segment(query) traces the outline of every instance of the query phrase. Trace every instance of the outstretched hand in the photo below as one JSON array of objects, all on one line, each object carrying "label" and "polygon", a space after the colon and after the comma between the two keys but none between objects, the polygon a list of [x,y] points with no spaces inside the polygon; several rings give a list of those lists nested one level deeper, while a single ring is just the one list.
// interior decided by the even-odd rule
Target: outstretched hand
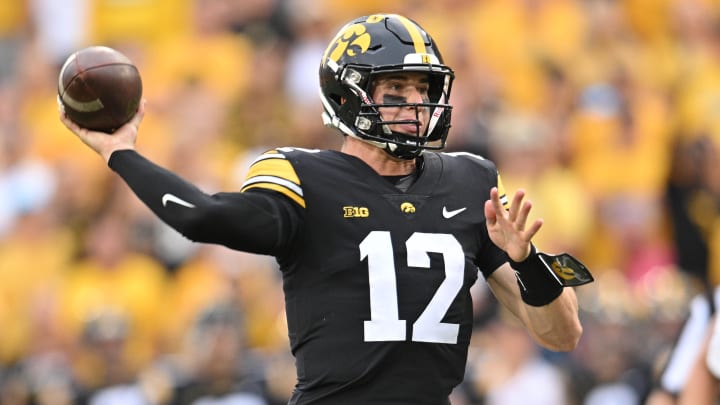
[{"label": "outstretched hand", "polygon": [[104,158],[106,163],[114,151],[128,149],[134,149],[139,126],[144,116],[145,110],[145,100],[141,101],[137,112],[131,120],[118,129],[112,134],[102,132],[94,131],[81,127],[68,118],[60,101],[58,100],[59,117],[62,123],[84,143]]},{"label": "outstretched hand", "polygon": [[541,219],[537,219],[527,228],[527,221],[532,205],[529,201],[522,202],[525,196],[524,190],[520,190],[515,193],[509,211],[503,207],[497,188],[493,187],[490,192],[490,199],[486,201],[484,209],[488,233],[493,243],[505,251],[512,260],[520,262],[527,258],[531,250],[531,240],[541,227],[543,223]]}]

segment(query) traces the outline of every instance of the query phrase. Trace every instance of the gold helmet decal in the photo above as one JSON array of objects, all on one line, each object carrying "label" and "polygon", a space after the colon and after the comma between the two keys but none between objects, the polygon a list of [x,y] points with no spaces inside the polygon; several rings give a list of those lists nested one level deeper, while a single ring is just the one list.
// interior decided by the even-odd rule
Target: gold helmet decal
[{"label": "gold helmet decal", "polygon": [[370,34],[366,32],[366,28],[361,24],[353,24],[340,31],[325,52],[323,59],[323,64],[327,60],[329,52],[329,58],[335,62],[339,61],[344,53],[350,56],[356,56],[357,54],[366,52],[371,43],[371,39]]},{"label": "gold helmet decal", "polygon": [[[324,52],[322,63],[325,64],[329,58],[337,63],[344,53],[351,57],[364,53],[369,49],[372,41],[371,36],[367,31],[366,27],[361,23],[355,23],[341,29]],[[394,14],[377,14],[369,16],[364,22],[367,24],[374,24],[383,22],[387,18],[395,18],[404,26],[411,38],[415,49],[416,54],[421,56],[421,63],[437,63],[434,55],[428,54],[422,34],[415,23],[403,16]]]},{"label": "gold helmet decal", "polygon": [[412,39],[416,54],[425,55],[426,60],[430,60],[421,31],[418,29],[417,25],[405,17],[398,15],[389,15],[398,19],[401,23],[407,30],[409,34]]},{"label": "gold helmet decal", "polygon": [[416,210],[415,206],[411,203],[409,202],[405,202],[400,205],[400,208],[403,213],[414,213]]}]

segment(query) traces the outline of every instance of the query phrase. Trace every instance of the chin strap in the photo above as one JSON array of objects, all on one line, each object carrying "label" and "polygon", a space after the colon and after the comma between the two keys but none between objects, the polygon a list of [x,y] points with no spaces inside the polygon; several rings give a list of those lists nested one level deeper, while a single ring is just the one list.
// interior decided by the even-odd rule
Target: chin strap
[{"label": "chin strap", "polygon": [[384,151],[393,157],[405,160],[411,160],[416,158],[422,155],[424,151],[422,148],[409,148],[402,145],[391,143],[385,143],[385,148],[383,148]]}]

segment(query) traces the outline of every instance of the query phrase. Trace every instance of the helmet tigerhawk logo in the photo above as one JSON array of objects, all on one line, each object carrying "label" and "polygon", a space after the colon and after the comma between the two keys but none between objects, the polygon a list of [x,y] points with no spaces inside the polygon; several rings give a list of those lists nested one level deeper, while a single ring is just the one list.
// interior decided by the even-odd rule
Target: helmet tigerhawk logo
[{"label": "helmet tigerhawk logo", "polygon": [[411,203],[409,202],[405,202],[400,205],[400,208],[403,213],[414,213],[416,210],[415,206]]},{"label": "helmet tigerhawk logo", "polygon": [[339,34],[329,58],[336,62],[345,54],[352,57],[367,51],[371,43],[371,38],[370,34],[366,32],[366,27],[358,23],[350,26]]}]

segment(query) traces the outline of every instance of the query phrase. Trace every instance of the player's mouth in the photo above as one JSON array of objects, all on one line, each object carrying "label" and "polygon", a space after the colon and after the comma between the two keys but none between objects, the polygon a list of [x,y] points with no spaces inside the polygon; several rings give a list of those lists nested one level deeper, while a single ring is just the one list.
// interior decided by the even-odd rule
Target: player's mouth
[{"label": "player's mouth", "polygon": [[414,136],[418,135],[423,126],[416,123],[404,123],[402,124],[396,124],[392,126],[392,131],[408,135]]}]

